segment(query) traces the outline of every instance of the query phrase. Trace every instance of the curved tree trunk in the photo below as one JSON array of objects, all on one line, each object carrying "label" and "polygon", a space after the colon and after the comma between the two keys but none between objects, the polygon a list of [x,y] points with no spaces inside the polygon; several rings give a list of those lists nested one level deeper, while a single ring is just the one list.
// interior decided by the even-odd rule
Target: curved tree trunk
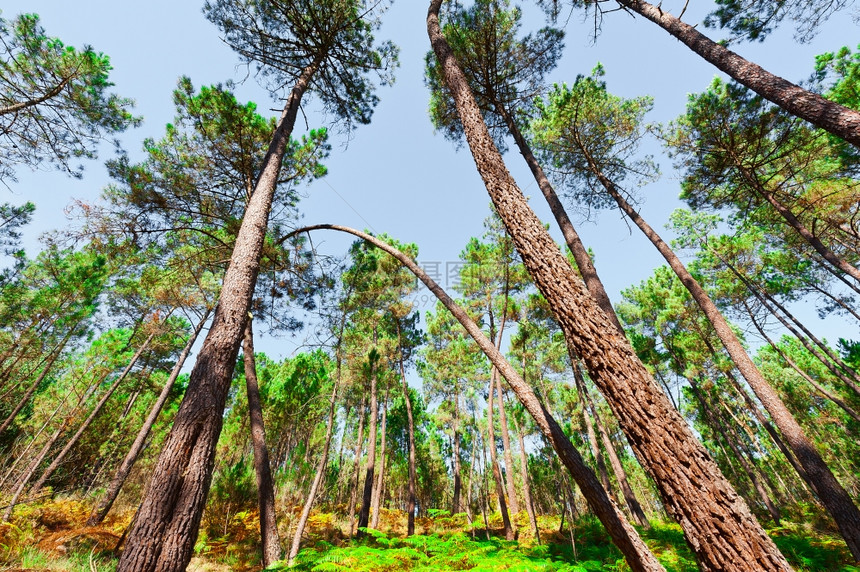
[{"label": "curved tree trunk", "polygon": [[637,13],[661,27],[707,61],[743,85],[792,114],[847,141],[860,148],[860,113],[828,100],[769,72],[709,38],[694,28],[656,6],[642,0],[617,0],[620,5]]},{"label": "curved tree trunk", "polygon": [[87,526],[95,526],[101,523],[105,518],[119,494],[124,483],[142,450],[151,430],[168,399],[171,391],[198,336],[212,312],[208,308],[190,336],[155,403],[152,407],[149,414],[103,496],[96,505],[87,521]]},{"label": "curved tree trunk", "polygon": [[211,480],[216,446],[222,427],[224,409],[256,282],[269,214],[280,169],[302,98],[320,62],[314,62],[304,70],[291,91],[272,139],[253,193],[250,198],[238,234],[229,266],[225,274],[218,305],[211,328],[203,344],[191,374],[188,388],[157,462],[146,493],[127,538],[116,572],[182,572],[187,566],[191,557]]},{"label": "curved tree trunk", "polygon": [[243,357],[250,430],[253,449],[254,465],[257,484],[262,562],[265,569],[281,558],[281,550],[276,518],[274,486],[265,435],[265,431],[259,389],[254,351],[252,319],[250,315],[245,330],[243,345]]},{"label": "curved tree trunk", "polygon": [[560,459],[582,490],[592,509],[603,524],[612,540],[625,556],[633,570],[655,572],[663,569],[616,505],[609,498],[591,469],[587,466],[562,429],[539,400],[532,387],[528,385],[463,309],[409,257],[379,239],[361,231],[338,225],[322,224],[298,229],[295,234],[318,229],[338,230],[358,237],[383,250],[398,260],[423,282],[461,324],[493,364],[493,370],[502,374],[508,382],[518,399],[534,419],[541,432],[558,454]]},{"label": "curved tree trunk", "polygon": [[572,350],[583,359],[593,380],[606,397],[637,455],[654,479],[667,509],[680,524],[691,547],[705,570],[737,570],[757,567],[767,570],[790,570],[789,565],[693,434],[637,357],[629,343],[598,307],[525,199],[509,172],[488,131],[466,80],[441,32],[438,15],[442,0],[431,0],[427,21],[428,32],[447,86],[453,96],[473,158],[487,190],[525,266],[549,304]]}]

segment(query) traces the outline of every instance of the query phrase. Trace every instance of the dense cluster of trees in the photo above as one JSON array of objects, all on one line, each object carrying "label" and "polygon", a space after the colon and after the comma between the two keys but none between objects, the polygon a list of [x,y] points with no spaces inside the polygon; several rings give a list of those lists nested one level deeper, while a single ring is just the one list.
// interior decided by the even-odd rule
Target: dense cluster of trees
[{"label": "dense cluster of trees", "polygon": [[[618,7],[653,21],[730,76],[691,96],[685,114],[663,126],[645,123],[652,98],[613,96],[599,67],[568,85],[545,85],[561,54],[565,32],[557,26],[566,10],[585,10],[602,19],[605,3],[540,0],[550,21],[541,31],[522,33],[522,10],[505,0],[475,0],[467,5],[431,0],[426,23],[432,49],[425,58],[431,121],[449,139],[469,148],[492,203],[483,234],[464,244],[453,290],[447,293],[417,262],[418,246],[332,224],[299,227],[299,186],[326,173],[327,127],[292,137],[299,110],[308,97],[320,103],[332,125],[347,133],[368,122],[399,58],[395,45],[375,40],[386,3],[361,0],[210,0],[203,9],[227,42],[285,103],[277,121],[235,98],[231,84],[200,87],[182,77],[173,95],[177,115],[160,139],[145,140],[140,162],[123,153],[106,163],[112,180],[99,203],[78,206],[83,224],[66,234],[51,234],[33,260],[19,250],[20,231],[35,210],[32,204],[0,206],[0,243],[10,257],[0,280],[0,496],[8,522],[18,504],[45,494],[75,493],[92,500],[91,526],[101,523],[115,506],[138,507],[125,537],[118,570],[185,570],[200,532],[216,536],[249,509],[259,515],[262,563],[296,559],[313,509],[336,513],[359,538],[393,511],[405,512],[410,536],[418,516],[449,510],[489,536],[495,512],[508,539],[529,534],[540,544],[539,515],[594,513],[634,570],[663,569],[637,533],[659,518],[676,520],[703,570],[790,569],[761,524],[816,517],[839,532],[854,558],[860,561],[860,342],[823,340],[795,309],[810,304],[823,317],[860,323],[859,56],[846,47],[820,56],[811,81],[801,86],[770,74],[661,8],[639,0],[617,0]],[[53,164],[79,177],[71,159],[95,156],[98,141],[137,123],[128,100],[110,92],[108,57],[48,38],[33,14],[0,21],[0,177],[14,182],[15,168]],[[667,261],[613,307],[596,269],[614,261],[594,260],[566,211],[618,207]],[[807,3],[720,0],[705,24],[728,29],[735,39],[763,40],[782,20],[796,20],[801,38],[848,2],[834,1],[811,13]],[[669,243],[639,213],[636,190],[658,176],[640,143],[654,135],[674,160],[688,208],[672,213]],[[556,244],[507,170],[503,156],[511,140],[523,156],[565,240]],[[297,331],[311,315],[320,346],[279,360],[254,350],[255,334]],[[356,240],[342,261],[316,257],[308,236],[322,230],[350,233]],[[439,302],[421,317],[414,298],[425,287]],[[191,374],[180,373],[192,354]]]}]

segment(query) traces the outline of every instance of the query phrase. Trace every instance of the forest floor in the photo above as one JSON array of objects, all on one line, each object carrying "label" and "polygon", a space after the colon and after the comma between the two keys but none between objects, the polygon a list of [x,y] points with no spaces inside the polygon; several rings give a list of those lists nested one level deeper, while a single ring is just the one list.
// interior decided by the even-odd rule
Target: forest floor
[{"label": "forest floor", "polygon": [[[559,517],[540,517],[541,545],[536,543],[524,513],[518,516],[519,541],[504,541],[500,524],[490,519],[490,535],[484,527],[471,527],[464,514],[451,516],[443,512],[416,521],[416,536],[405,538],[405,513],[382,511],[379,531],[371,530],[363,540],[349,540],[345,523],[330,513],[312,516],[303,549],[293,570],[323,572],[343,570],[348,571],[538,570],[564,572],[629,571],[619,551],[611,544],[600,523],[588,516],[578,519],[573,528],[573,544],[566,524],[560,534]],[[116,551],[133,512],[112,516],[98,527],[85,526],[90,504],[74,499],[57,499],[20,506],[10,524],[0,524],[0,572],[80,572],[110,571],[116,568]],[[189,572],[219,572],[260,570],[257,546],[258,525],[256,512],[246,511],[216,517],[205,517]],[[860,572],[854,565],[843,542],[808,525],[784,524],[768,531],[796,570]],[[641,531],[647,544],[669,572],[685,572],[698,570],[677,524],[657,523],[649,531]],[[282,531],[282,545],[288,546],[286,529]]]}]

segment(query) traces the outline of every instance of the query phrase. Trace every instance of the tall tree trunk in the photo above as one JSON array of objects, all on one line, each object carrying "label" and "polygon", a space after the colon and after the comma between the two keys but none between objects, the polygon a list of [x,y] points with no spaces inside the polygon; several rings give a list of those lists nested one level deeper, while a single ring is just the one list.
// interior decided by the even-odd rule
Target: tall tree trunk
[{"label": "tall tree trunk", "polygon": [[646,529],[650,529],[650,524],[629,483],[626,472],[618,456],[612,441],[600,418],[599,413],[582,377],[578,362],[574,366],[575,375],[579,371],[579,375],[575,377],[578,390],[585,401],[583,407],[587,406],[594,420],[595,425],[609,457],[611,466],[633,521]]},{"label": "tall tree trunk", "polygon": [[243,358],[251,438],[253,447],[254,465],[257,485],[262,561],[264,569],[280,559],[281,550],[276,518],[274,486],[265,435],[265,430],[255,361],[252,318],[250,316],[246,324],[243,345]]},{"label": "tall tree trunk", "polygon": [[208,308],[190,336],[156,401],[153,405],[143,425],[101,499],[96,505],[87,521],[87,526],[95,526],[101,523],[105,518],[119,494],[122,487],[137,460],[154,425],[167,400],[194,343],[209,317],[212,311]]},{"label": "tall tree trunk", "polygon": [[62,354],[62,348],[65,344],[64,342],[62,346],[57,348],[43,368],[39,375],[27,389],[24,394],[19,400],[17,404],[0,426],[0,435],[11,425],[15,418],[30,400],[37,389],[47,376],[56,361]]},{"label": "tall tree trunk", "polygon": [[767,71],[718,43],[713,41],[694,28],[656,6],[642,0],[617,0],[620,5],[637,13],[661,27],[707,61],[737,81],[789,112],[855,145],[860,147],[860,113],[828,100]]},{"label": "tall tree trunk", "polygon": [[376,477],[376,483],[373,491],[371,507],[372,511],[371,528],[378,529],[383,493],[383,485],[385,472],[387,441],[387,413],[388,389],[386,389],[386,397],[383,404],[383,409],[381,429],[380,465],[378,473]]},{"label": "tall tree trunk", "polygon": [[503,481],[497,458],[494,428],[493,408],[497,371],[493,366],[491,374],[487,400],[488,440],[493,477],[495,484],[499,507],[503,523],[506,540],[514,540],[515,534],[509,515],[507,504],[505,497],[505,490]]},{"label": "tall tree trunk", "polygon": [[399,354],[399,361],[402,387],[407,416],[408,444],[409,449],[408,454],[408,490],[407,513],[407,536],[413,535],[415,531],[416,482],[417,484],[416,469],[416,458],[415,431],[412,405],[407,383],[405,372],[405,368],[402,351],[402,333],[398,320],[397,327]]},{"label": "tall tree trunk", "polygon": [[319,489],[326,471],[335,418],[335,409],[338,389],[340,384],[340,370],[338,365],[337,380],[334,385],[331,395],[325,441],[321,458],[317,466],[317,470],[301,514],[297,522],[288,557],[288,568],[292,566],[299,551],[303,534]]},{"label": "tall tree trunk", "polygon": [[690,273],[676,255],[654,230],[622,196],[615,184],[603,174],[580,139],[575,135],[576,142],[588,162],[590,170],[628,218],[635,223],[662,255],[709,321],[731,359],[769,413],[805,471],[810,486],[818,495],[825,507],[834,519],[853,556],[860,561],[860,512],[848,493],[837,480],[815,447],[777,393],[757,368],[733,330],[706,292]]},{"label": "tall tree trunk", "polygon": [[579,379],[581,376],[576,362],[572,362],[577,388],[577,392],[587,433],[589,443],[601,482],[604,488],[615,503],[619,505],[618,500],[612,488],[607,469],[603,456],[601,452],[594,427],[593,414],[589,412],[585,399],[584,391],[580,387],[580,383]]},{"label": "tall tree trunk", "polygon": [[288,97],[245,212],[222,287],[212,325],[199,353],[183,400],[162,450],[118,564],[117,572],[180,572],[185,570],[191,557],[211,480],[216,446],[222,427],[224,409],[256,282],[269,214],[281,166],[302,98],[320,62],[315,61],[302,72]]},{"label": "tall tree trunk", "polygon": [[506,486],[511,514],[515,515],[519,513],[520,509],[516,494],[515,475],[509,428],[507,421],[507,416],[505,411],[502,384],[498,375],[496,378],[496,390],[498,397],[498,401],[500,430],[502,438],[506,477]]},{"label": "tall tree trunk", "polygon": [[456,514],[460,512],[462,483],[461,478],[462,469],[460,455],[460,442],[461,438],[459,424],[459,391],[455,388],[454,397],[452,429],[453,435],[452,457],[453,483],[452,514]]},{"label": "tall tree trunk", "polygon": [[367,394],[363,392],[362,402],[358,411],[359,421],[359,425],[356,445],[355,450],[353,472],[350,489],[350,499],[347,511],[347,515],[350,527],[349,535],[353,535],[353,530],[355,514],[355,507],[357,502],[358,486],[364,437],[365,421],[367,414],[366,410],[367,402]]},{"label": "tall tree trunk", "polygon": [[619,331],[623,334],[624,330],[615,312],[610,299],[598,274],[587,249],[582,242],[565,209],[554,189],[515,120],[501,102],[496,102],[496,110],[505,122],[520,152],[532,173],[536,183],[544,196],[568,246],[588,291],[594,299],[597,304]]},{"label": "tall tree trunk", "polygon": [[370,372],[370,417],[368,423],[369,429],[367,461],[365,475],[362,502],[357,525],[359,538],[363,537],[365,533],[360,529],[368,527],[373,483],[374,478],[378,417],[377,376],[375,358],[370,356],[371,363]]},{"label": "tall tree trunk", "polygon": [[442,0],[431,0],[427,21],[429,35],[447,86],[453,96],[473,158],[490,196],[526,268],[549,303],[559,324],[574,352],[582,358],[593,380],[605,395],[636,453],[657,484],[666,507],[680,524],[690,545],[705,570],[736,570],[757,567],[770,570],[790,570],[788,564],[745,505],[641,363],[630,345],[595,303],[541,222],[530,209],[524,196],[505,167],[467,83],[440,29],[438,15]]},{"label": "tall tree trunk", "polygon": [[60,465],[71,450],[78,442],[83,434],[99,414],[104,406],[116,390],[126,378],[142,354],[148,347],[155,335],[153,331],[138,349],[131,359],[129,363],[119,376],[103,395],[94,408],[75,433],[69,440],[60,452],[56,456],[48,467],[43,473],[39,480],[32,488],[33,493],[38,493],[53,473]]}]

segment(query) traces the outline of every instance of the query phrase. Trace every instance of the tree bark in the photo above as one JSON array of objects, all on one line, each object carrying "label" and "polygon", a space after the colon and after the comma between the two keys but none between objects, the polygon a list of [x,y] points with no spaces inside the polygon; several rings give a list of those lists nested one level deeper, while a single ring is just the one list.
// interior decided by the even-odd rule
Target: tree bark
[{"label": "tree bark", "polygon": [[541,543],[540,533],[536,517],[535,508],[533,502],[529,480],[528,465],[528,456],[525,447],[523,432],[521,427],[514,416],[514,422],[519,444],[520,467],[522,475],[524,500],[529,519],[536,542],[539,546]]},{"label": "tree bark", "polygon": [[350,526],[349,535],[353,534],[354,517],[355,507],[357,502],[358,486],[364,437],[365,422],[366,416],[367,395],[364,392],[361,405],[358,411],[359,419],[359,425],[355,453],[353,471],[350,490],[350,499],[347,511]]},{"label": "tree bark", "polygon": [[371,509],[373,515],[371,521],[371,528],[378,529],[383,492],[383,488],[386,460],[387,438],[387,413],[388,391],[386,389],[386,398],[383,404],[383,411],[381,427],[381,435],[380,464],[372,497]]},{"label": "tree bark", "polygon": [[[460,440],[461,438],[459,424],[459,392],[455,389],[454,395],[453,416],[452,426],[453,436],[452,456],[453,458],[453,485],[452,514],[456,514],[460,512],[462,483],[461,476],[462,469],[460,455]],[[455,380],[455,387],[457,383]]]},{"label": "tree bark", "polygon": [[506,412],[505,413],[502,384],[498,375],[496,381],[496,389],[498,400],[500,430],[502,438],[505,466],[507,491],[510,509],[511,514],[515,515],[519,513],[520,509],[516,494],[515,477],[513,458]]},{"label": "tree bark", "polygon": [[362,502],[357,525],[358,529],[357,535],[360,539],[365,533],[360,529],[369,527],[369,517],[375,466],[378,414],[377,383],[377,377],[375,359],[370,356],[370,409],[368,447]]},{"label": "tree bark", "polygon": [[188,388],[162,450],[118,564],[117,572],[182,572],[187,566],[191,557],[211,480],[216,446],[222,426],[224,409],[256,282],[269,214],[282,162],[302,98],[319,64],[317,60],[303,71],[290,93],[272,139],[253,193],[248,203],[224,280],[213,322],[191,374]]},{"label": "tree bark", "polygon": [[276,518],[274,486],[265,435],[265,430],[257,376],[254,350],[252,318],[250,314],[246,324],[243,345],[243,358],[251,438],[253,447],[254,465],[257,485],[261,543],[263,568],[268,567],[281,558],[281,550]]},{"label": "tree bark", "polygon": [[637,13],[661,27],[707,61],[743,85],[792,114],[853,144],[860,147],[860,113],[828,100],[767,71],[718,43],[713,41],[699,31],[660,8],[642,0],[617,0],[620,5]]},{"label": "tree bark", "polygon": [[860,512],[848,493],[837,480],[815,447],[777,393],[756,367],[733,330],[702,286],[694,278],[675,254],[656,232],[621,195],[620,190],[600,170],[579,137],[575,135],[577,143],[589,164],[590,169],[610,196],[615,200],[619,207],[642,231],[662,255],[706,317],[737,368],[766,409],[804,469],[810,486],[818,495],[825,507],[834,519],[854,558],[860,561]]},{"label": "tree bark", "polygon": [[473,158],[490,196],[526,268],[549,303],[559,324],[574,352],[582,358],[599,389],[603,392],[643,465],[653,477],[668,510],[681,525],[689,544],[705,570],[742,570],[757,567],[770,570],[790,570],[789,565],[709,456],[636,356],[632,348],[593,300],[541,222],[530,209],[525,198],[508,171],[483,121],[481,113],[441,31],[438,16],[441,0],[431,0],[427,21],[428,32],[447,85],[453,96]]},{"label": "tree bark", "polygon": [[[646,529],[651,529],[650,524],[628,481],[626,472],[619,458],[612,441],[600,418],[599,413],[580,373],[576,378],[578,389],[585,400],[583,407],[587,403],[598,432],[609,457],[611,466],[632,518],[635,523]],[[575,373],[579,371],[578,364],[574,364]]]},{"label": "tree bark", "polygon": [[169,398],[170,393],[199,334],[202,330],[211,313],[208,308],[190,336],[167,380],[143,425],[139,431],[127,454],[120,465],[102,498],[96,505],[87,521],[87,526],[96,526],[104,520],[118,496],[125,481],[144,447],[146,441],[161,411]]}]

